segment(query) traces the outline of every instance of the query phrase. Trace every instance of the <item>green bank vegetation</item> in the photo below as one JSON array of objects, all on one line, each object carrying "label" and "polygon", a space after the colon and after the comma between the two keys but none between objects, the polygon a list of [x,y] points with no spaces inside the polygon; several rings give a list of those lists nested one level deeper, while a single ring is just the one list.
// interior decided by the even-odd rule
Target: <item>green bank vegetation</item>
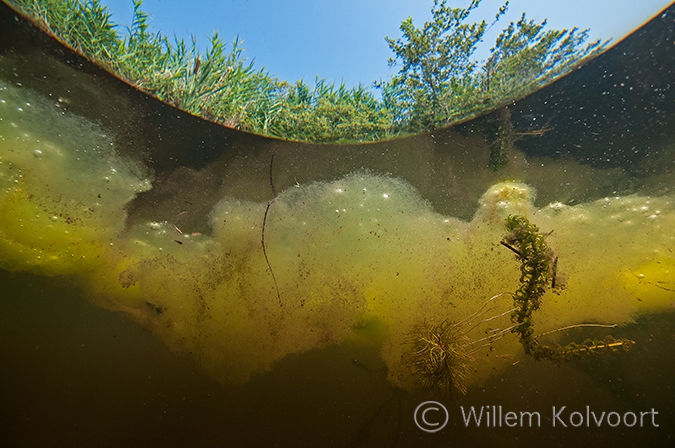
[{"label": "green bank vegetation", "polygon": [[489,27],[498,22],[508,8],[508,1],[499,9],[492,24],[468,22],[470,14],[482,0],[473,0],[467,8],[450,8],[445,0],[435,0],[430,21],[417,28],[410,17],[401,23],[402,36],[397,39],[385,38],[394,54],[388,64],[401,69],[390,80],[376,83],[372,87],[336,85],[317,78],[313,86],[302,80],[291,83],[277,78],[247,60],[238,37],[229,46],[214,32],[207,52],[199,53],[194,38],[190,43],[151,32],[148,25],[148,16],[142,9],[142,0],[133,0],[134,12],[132,26],[121,34],[111,19],[111,14],[99,0],[4,0],[32,18],[35,23],[84,56],[141,90],[183,110],[227,126],[258,134],[291,140],[315,142],[369,142],[450,126],[504,105],[567,73],[583,61],[602,52],[607,45],[599,41],[588,42],[587,30],[545,30],[546,22],[537,23],[524,17],[508,25],[499,35],[486,60],[478,61],[473,55]]}]

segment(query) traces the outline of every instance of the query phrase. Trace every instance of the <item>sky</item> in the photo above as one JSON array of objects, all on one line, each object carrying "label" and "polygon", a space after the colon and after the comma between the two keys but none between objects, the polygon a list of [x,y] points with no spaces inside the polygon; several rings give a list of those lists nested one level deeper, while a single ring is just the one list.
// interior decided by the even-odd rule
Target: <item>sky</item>
[{"label": "sky", "polygon": [[[431,18],[432,0],[190,0],[144,0],[142,9],[150,16],[149,23],[153,31],[187,40],[195,36],[201,50],[205,51],[214,30],[229,44],[237,34],[243,41],[244,56],[254,60],[256,68],[264,68],[272,75],[290,82],[302,79],[311,84],[317,76],[338,84],[371,86],[374,81],[387,79],[398,70],[389,67],[387,61],[393,55],[383,37],[400,38],[400,22],[411,16],[418,28]],[[671,0],[511,0],[507,14],[486,35],[482,52],[486,55],[500,31],[511,21],[517,21],[525,11],[528,18],[540,21],[547,19],[549,28],[588,28],[592,39],[611,39],[614,44],[671,4]],[[123,32],[130,24],[133,10],[131,0],[102,0]],[[473,21],[487,20],[490,24],[504,0],[484,0],[469,18]],[[471,0],[448,0],[448,6],[467,7]]]}]

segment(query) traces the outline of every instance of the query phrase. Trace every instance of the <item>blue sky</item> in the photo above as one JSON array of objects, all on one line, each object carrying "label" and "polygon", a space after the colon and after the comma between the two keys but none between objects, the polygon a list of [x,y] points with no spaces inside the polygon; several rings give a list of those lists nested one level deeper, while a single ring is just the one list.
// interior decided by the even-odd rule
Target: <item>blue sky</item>
[{"label": "blue sky", "polygon": [[[302,79],[311,83],[316,76],[338,83],[343,82],[350,86],[360,83],[367,85],[378,79],[386,79],[397,70],[388,68],[387,60],[392,54],[383,37],[400,38],[399,22],[411,15],[417,27],[430,18],[433,0],[190,0],[143,0],[143,10],[149,14],[151,28],[168,36],[176,35],[187,40],[194,34],[203,52],[214,29],[228,43],[237,35],[241,37],[247,58],[254,59],[256,68],[265,67],[271,74],[287,81]],[[592,38],[619,40],[670,4],[672,0],[511,0],[508,14],[486,35],[486,49],[491,46],[499,31],[525,11],[530,19],[547,20],[550,28],[590,28]],[[133,9],[131,0],[102,0],[113,14],[113,19],[123,29],[130,24]],[[472,16],[471,20],[492,19],[504,0],[484,0]],[[470,0],[447,0],[450,6],[467,6]]]}]

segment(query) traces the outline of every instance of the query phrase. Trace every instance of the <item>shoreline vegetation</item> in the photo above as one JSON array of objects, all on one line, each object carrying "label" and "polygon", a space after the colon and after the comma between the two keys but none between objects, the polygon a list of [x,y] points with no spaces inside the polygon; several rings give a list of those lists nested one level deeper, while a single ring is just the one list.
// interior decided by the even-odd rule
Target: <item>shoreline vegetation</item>
[{"label": "shoreline vegetation", "polygon": [[249,62],[238,36],[229,45],[214,32],[206,52],[198,52],[196,41],[172,40],[149,29],[147,13],[142,10],[142,0],[133,0],[134,12],[132,26],[120,33],[107,8],[98,0],[4,0],[62,43],[136,88],[166,103],[192,114],[225,126],[268,137],[294,141],[321,143],[375,142],[448,127],[502,107],[537,90],[601,53],[607,48],[608,41],[588,41],[588,30],[546,30],[546,21],[538,23],[523,16],[502,30],[485,60],[475,60],[474,54],[486,31],[500,20],[508,8],[508,1],[498,10],[492,23],[468,21],[470,13],[478,7],[482,0],[473,0],[467,8],[453,8],[446,5],[446,0],[435,0],[430,21],[417,28],[410,17],[401,23],[402,36],[396,39],[385,38],[394,54],[387,63],[400,69],[391,79],[366,86],[346,87],[317,78],[312,86],[302,79],[292,83],[278,78]]}]

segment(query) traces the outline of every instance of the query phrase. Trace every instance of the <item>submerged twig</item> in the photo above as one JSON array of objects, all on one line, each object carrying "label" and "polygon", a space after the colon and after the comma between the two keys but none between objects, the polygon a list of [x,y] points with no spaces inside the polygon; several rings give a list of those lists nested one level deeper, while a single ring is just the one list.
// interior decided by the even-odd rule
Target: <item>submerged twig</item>
[{"label": "submerged twig", "polygon": [[275,201],[277,196],[276,191],[274,187],[273,180],[273,165],[274,157],[275,153],[273,152],[271,157],[269,170],[269,174],[270,186],[273,194],[273,198],[268,201],[266,209],[264,215],[262,226],[261,237],[261,243],[265,260],[275,285],[276,292],[280,308],[283,304],[280,296],[280,292],[277,280],[272,268],[267,252],[266,248],[265,233],[266,224],[268,213],[271,206]]},{"label": "submerged twig", "polygon": [[507,243],[503,241],[500,241],[500,245],[501,244],[515,253],[519,256],[521,257],[523,256],[522,253]]},{"label": "submerged twig", "polygon": [[273,202],[277,195],[276,192],[273,181],[273,164],[275,153],[274,151],[273,151],[270,162],[269,171],[269,180],[271,189],[273,194],[273,198],[272,200]]}]

